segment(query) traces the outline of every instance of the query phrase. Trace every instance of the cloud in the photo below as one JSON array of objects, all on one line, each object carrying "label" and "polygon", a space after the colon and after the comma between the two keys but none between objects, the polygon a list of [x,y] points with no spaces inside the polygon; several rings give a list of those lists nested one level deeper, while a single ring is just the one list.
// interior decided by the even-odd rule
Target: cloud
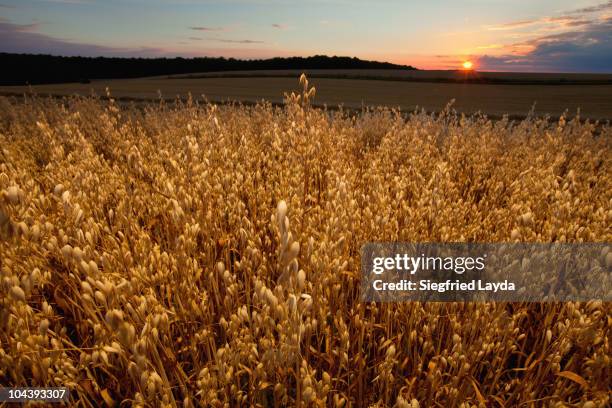
[{"label": "cloud", "polygon": [[492,30],[506,30],[523,27],[527,26],[532,25],[538,22],[538,20],[524,20],[520,21],[512,22],[498,25],[487,26],[487,29]]},{"label": "cloud", "polygon": [[593,23],[595,21],[591,20],[575,20],[571,21],[568,21],[564,23],[564,26],[567,27],[575,27],[589,25]]},{"label": "cloud", "polygon": [[264,42],[265,41],[251,40],[247,39],[239,40],[228,39],[214,38],[209,38],[209,40],[214,41],[225,43],[240,44],[263,44]]},{"label": "cloud", "polygon": [[2,4],[0,4],[0,8],[13,9],[17,8],[15,7],[17,6],[12,5]]},{"label": "cloud", "polygon": [[602,72],[612,73],[612,17],[608,17],[583,26],[578,30],[543,36],[509,46],[509,54],[497,56],[485,55],[477,58],[479,66],[484,69],[497,70],[514,70],[564,72]]},{"label": "cloud", "polygon": [[42,0],[42,1],[50,3],[65,4],[78,5],[82,5],[93,4],[95,0]]},{"label": "cloud", "polygon": [[198,41],[204,40],[200,37],[188,37],[189,40]]},{"label": "cloud", "polygon": [[572,11],[571,13],[581,14],[586,13],[592,13],[604,11],[612,9],[612,0],[610,0],[610,1],[593,6],[577,9]]},{"label": "cloud", "polygon": [[489,45],[484,45],[476,47],[478,49],[497,49],[505,47],[501,44],[487,44]]},{"label": "cloud", "polygon": [[272,26],[272,27],[277,29],[281,29],[282,30],[287,28],[287,26],[285,24],[275,23],[270,25]]},{"label": "cloud", "polygon": [[191,29],[189,30],[208,32],[222,31],[225,29],[222,27],[215,27],[197,26],[193,26],[188,28]]},{"label": "cloud", "polygon": [[334,20],[322,19],[324,20],[319,20],[317,23],[319,26],[333,28],[345,29],[349,29],[352,25],[349,21],[343,20]]},{"label": "cloud", "polygon": [[568,27],[573,27],[582,25],[586,25],[592,23],[592,20],[583,19],[569,16],[560,16],[558,17],[554,17],[546,18],[542,20],[545,23],[557,23],[563,26]]},{"label": "cloud", "polygon": [[67,39],[53,37],[39,32],[40,24],[36,23],[22,25],[13,23],[5,19],[0,19],[0,52],[15,53],[50,54],[69,56],[90,56],[94,57],[99,56],[139,56],[143,57],[164,56],[170,53],[165,50],[153,47],[117,47],[97,45],[78,42]]},{"label": "cloud", "polygon": [[507,30],[513,30],[535,25],[548,26],[544,29],[551,30],[555,30],[567,27],[575,27],[589,24],[593,21],[574,16],[570,16],[564,15],[565,16],[551,17],[543,17],[538,19],[524,20],[496,25],[486,26],[487,29],[496,31]]}]

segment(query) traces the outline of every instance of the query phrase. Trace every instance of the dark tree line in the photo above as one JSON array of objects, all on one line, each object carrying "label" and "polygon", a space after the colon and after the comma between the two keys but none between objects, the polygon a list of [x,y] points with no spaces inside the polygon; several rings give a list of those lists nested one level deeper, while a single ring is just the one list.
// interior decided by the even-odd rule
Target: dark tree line
[{"label": "dark tree line", "polygon": [[2,70],[0,77],[0,85],[16,85],[73,82],[87,82],[94,79],[130,78],[163,75],[184,74],[204,72],[250,70],[301,69],[403,69],[414,70],[411,66],[393,64],[386,62],[369,61],[348,57],[326,56],[298,57],[244,60],[220,57],[188,58],[151,58],[67,57],[47,55],[13,54],[0,53],[0,66]]}]

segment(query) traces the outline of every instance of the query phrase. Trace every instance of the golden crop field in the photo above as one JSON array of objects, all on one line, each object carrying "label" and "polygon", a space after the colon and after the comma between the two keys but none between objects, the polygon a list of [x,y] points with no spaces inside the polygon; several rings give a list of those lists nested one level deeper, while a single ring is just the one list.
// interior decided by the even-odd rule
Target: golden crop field
[{"label": "golden crop field", "polygon": [[[303,79],[302,94],[287,96],[285,106],[222,106],[192,101],[129,107],[91,97],[0,99],[0,384],[14,386],[67,386],[73,406],[338,407],[604,407],[610,404],[612,306],[608,303],[364,303],[359,301],[360,247],[368,241],[451,242],[611,242],[612,224],[611,127],[564,117],[553,122],[533,117],[519,122],[458,115],[449,108],[439,114],[415,113],[405,116],[388,109],[371,109],[356,115],[309,107],[314,92]],[[605,261],[612,262],[612,253],[601,253]]]}]

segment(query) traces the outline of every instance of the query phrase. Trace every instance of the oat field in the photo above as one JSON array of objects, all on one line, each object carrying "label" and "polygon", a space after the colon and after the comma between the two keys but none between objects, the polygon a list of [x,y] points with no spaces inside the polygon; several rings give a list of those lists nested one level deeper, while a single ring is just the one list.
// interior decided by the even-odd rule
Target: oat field
[{"label": "oat field", "polygon": [[[360,303],[360,248],[367,241],[611,242],[612,224],[611,126],[564,117],[554,122],[532,117],[518,123],[457,114],[448,108],[438,115],[415,112],[407,117],[388,109],[370,109],[357,115],[309,107],[314,92],[302,78],[303,92],[285,97],[285,106],[222,106],[192,101],[131,107],[91,97],[0,99],[0,386],[69,386],[72,406],[337,407],[604,407],[610,404],[612,306],[608,303]],[[612,253],[600,255],[612,263]]]}]

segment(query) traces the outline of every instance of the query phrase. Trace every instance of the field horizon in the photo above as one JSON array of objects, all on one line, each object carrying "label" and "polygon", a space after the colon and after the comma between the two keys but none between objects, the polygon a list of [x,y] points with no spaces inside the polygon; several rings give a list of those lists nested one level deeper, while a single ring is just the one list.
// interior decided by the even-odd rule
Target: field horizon
[{"label": "field horizon", "polygon": [[601,120],[612,120],[612,74],[561,74],[484,72],[453,70],[446,71],[356,70],[278,70],[214,72],[124,79],[94,80],[87,83],[74,83],[21,86],[0,86],[0,95],[19,96],[26,94],[59,97],[73,95],[88,96],[94,94],[104,97],[109,89],[111,96],[122,101],[149,102],[163,98],[169,100],[177,98],[186,100],[190,97],[220,103],[256,103],[264,100],[277,105],[282,104],[285,93],[298,90],[296,79],[304,71],[318,91],[312,102],[314,106],[334,109],[340,106],[352,110],[381,106],[397,108],[409,113],[419,108],[429,112],[441,112],[452,100],[455,109],[464,114],[480,113],[500,118],[506,115],[520,119],[532,114],[557,118],[567,112],[571,117],[579,112],[582,119]]}]

